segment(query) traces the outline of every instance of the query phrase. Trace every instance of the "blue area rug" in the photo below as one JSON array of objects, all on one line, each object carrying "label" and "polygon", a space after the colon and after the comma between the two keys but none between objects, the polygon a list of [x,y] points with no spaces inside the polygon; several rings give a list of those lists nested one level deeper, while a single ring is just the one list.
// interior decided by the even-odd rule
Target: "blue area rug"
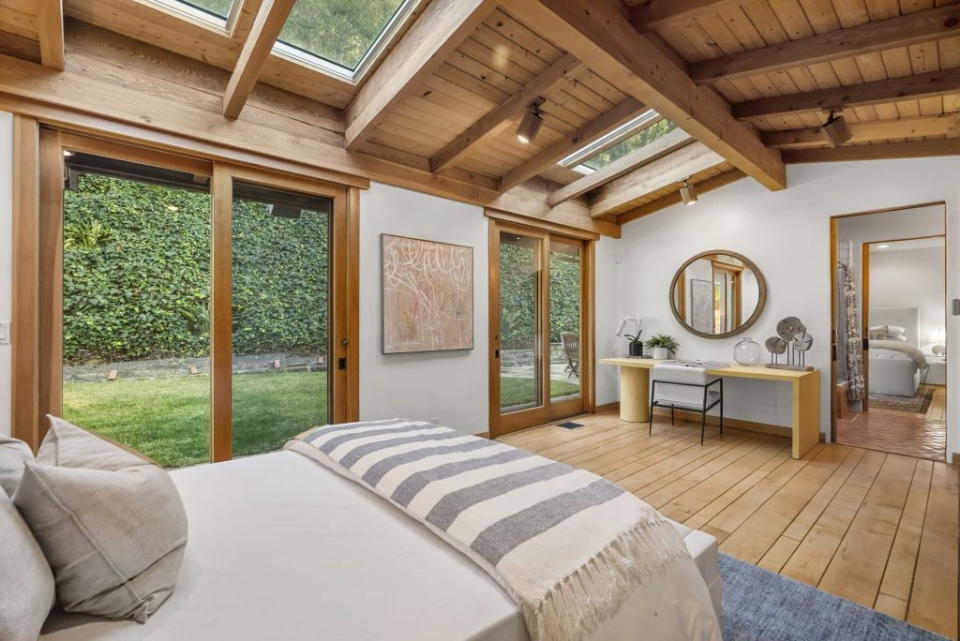
[{"label": "blue area rug", "polygon": [[948,641],[946,638],[796,581],[767,571],[729,556],[721,554],[719,563],[722,580],[722,629],[724,641]]}]

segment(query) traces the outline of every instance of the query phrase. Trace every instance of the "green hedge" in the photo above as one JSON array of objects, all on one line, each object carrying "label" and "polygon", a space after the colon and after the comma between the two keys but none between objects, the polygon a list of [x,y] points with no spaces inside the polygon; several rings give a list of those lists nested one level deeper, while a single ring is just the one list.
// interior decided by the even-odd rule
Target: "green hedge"
[{"label": "green hedge", "polygon": [[[501,301],[514,301],[510,304],[501,303],[501,345],[506,349],[518,349],[530,346],[531,339],[535,334],[534,297],[536,289],[536,274],[531,273],[532,250],[518,245],[505,243],[500,245],[500,275]],[[578,333],[580,317],[579,294],[581,273],[579,261],[569,259],[566,254],[556,253],[551,258],[550,288],[551,342],[560,342],[561,331]]]},{"label": "green hedge", "polygon": [[[67,363],[160,358],[204,357],[209,354],[210,204],[209,194],[86,174],[80,177],[75,190],[66,191],[64,215],[64,358]],[[265,205],[251,202],[234,205],[234,352],[316,352],[317,336],[326,336],[327,260],[328,250],[326,216],[309,212],[296,220],[272,216]]]}]

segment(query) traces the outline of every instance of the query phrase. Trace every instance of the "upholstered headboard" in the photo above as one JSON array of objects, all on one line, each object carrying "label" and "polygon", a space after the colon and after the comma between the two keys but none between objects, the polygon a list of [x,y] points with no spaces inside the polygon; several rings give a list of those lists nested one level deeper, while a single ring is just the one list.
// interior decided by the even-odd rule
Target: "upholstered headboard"
[{"label": "upholstered headboard", "polygon": [[885,325],[895,325],[905,327],[906,333],[907,343],[919,348],[918,324],[919,308],[911,307],[871,307],[870,310],[868,326]]}]

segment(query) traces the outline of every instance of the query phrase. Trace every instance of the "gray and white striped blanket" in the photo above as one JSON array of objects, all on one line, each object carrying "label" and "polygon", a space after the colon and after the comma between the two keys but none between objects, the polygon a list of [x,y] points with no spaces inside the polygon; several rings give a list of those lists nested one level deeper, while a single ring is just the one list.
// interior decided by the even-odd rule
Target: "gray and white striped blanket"
[{"label": "gray and white striped blanket", "polygon": [[674,559],[689,555],[677,530],[654,509],[615,484],[593,474],[515,448],[507,444],[463,434],[425,422],[393,419],[384,421],[329,425],[309,430],[286,445],[370,489],[421,522],[486,570],[520,606],[532,641],[581,641],[614,614],[639,585],[658,577]]}]

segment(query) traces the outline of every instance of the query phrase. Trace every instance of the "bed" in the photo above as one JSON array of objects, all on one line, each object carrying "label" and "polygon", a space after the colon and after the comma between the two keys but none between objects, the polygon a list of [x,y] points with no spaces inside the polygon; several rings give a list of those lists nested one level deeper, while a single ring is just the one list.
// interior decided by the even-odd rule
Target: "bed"
[{"label": "bed", "polygon": [[[870,312],[869,339],[869,371],[868,388],[871,395],[911,397],[915,395],[928,365],[925,358],[918,347],[918,309],[902,307],[871,307]],[[897,332],[888,334],[886,328],[898,328]]]},{"label": "bed", "polygon": [[[273,639],[288,641],[405,641],[525,641],[529,638],[517,606],[486,573],[410,518],[366,490],[296,452],[282,451],[225,462],[182,469],[171,473],[183,499],[190,523],[190,540],[178,586],[172,597],[144,626],[130,621],[109,621],[55,612],[48,619],[40,641],[235,641]],[[691,630],[697,626],[694,613],[719,607],[720,583],[716,540],[712,536],[677,525],[695,562],[683,564],[656,585],[644,586],[597,632],[592,641],[677,637],[658,634],[658,626],[682,620]],[[685,593],[681,585],[704,581],[710,590],[705,605],[694,597],[670,598]]]}]

